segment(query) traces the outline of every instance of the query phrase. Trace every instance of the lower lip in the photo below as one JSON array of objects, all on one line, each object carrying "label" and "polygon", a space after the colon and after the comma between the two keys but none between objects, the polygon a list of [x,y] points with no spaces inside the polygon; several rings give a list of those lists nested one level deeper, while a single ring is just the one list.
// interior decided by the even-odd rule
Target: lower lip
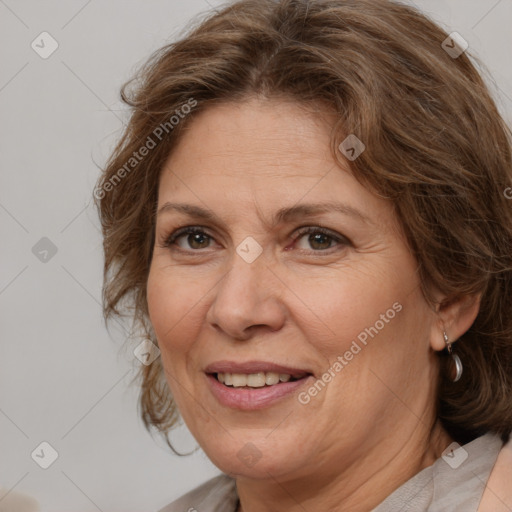
[{"label": "lower lip", "polygon": [[258,388],[252,388],[242,387],[238,388],[226,386],[217,380],[214,375],[206,374],[212,393],[221,404],[228,407],[244,410],[255,410],[264,408],[269,406],[281,399],[292,394],[309,381],[312,375],[295,381],[283,382],[275,385]]}]

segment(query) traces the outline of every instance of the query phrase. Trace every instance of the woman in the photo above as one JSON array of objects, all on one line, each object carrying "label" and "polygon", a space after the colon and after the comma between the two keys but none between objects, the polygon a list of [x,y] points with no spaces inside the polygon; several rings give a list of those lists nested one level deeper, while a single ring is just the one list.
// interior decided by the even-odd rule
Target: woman
[{"label": "woman", "polygon": [[504,192],[511,185],[511,135],[458,36],[449,35],[412,8],[385,0],[241,1],[211,16],[181,40],[158,51],[142,71],[135,92],[123,91],[123,99],[134,108],[130,122],[95,190],[105,238],[105,318],[130,307],[151,344],[141,367],[143,421],[166,436],[181,416],[203,450],[223,474],[184,496],[162,511],[338,511],[511,510],[512,500],[506,482],[512,477],[509,437],[512,425],[512,205]]}]

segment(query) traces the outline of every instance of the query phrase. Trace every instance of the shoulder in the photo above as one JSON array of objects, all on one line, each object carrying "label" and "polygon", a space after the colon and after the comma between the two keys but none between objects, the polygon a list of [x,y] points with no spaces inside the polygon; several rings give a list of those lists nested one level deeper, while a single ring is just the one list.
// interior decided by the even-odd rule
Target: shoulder
[{"label": "shoulder", "polygon": [[508,443],[504,445],[500,451],[497,459],[486,485],[478,510],[478,512],[509,512],[512,508],[512,436]]},{"label": "shoulder", "polygon": [[198,511],[205,512],[234,512],[238,498],[236,491],[236,487],[235,480],[226,474],[222,474],[211,479],[190,491],[157,512],[194,512]]}]

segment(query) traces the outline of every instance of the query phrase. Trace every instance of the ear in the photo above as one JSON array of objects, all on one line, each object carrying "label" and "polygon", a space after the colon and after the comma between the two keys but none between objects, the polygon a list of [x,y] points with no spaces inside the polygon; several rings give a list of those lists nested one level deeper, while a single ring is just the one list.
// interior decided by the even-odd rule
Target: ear
[{"label": "ear", "polygon": [[452,343],[459,339],[471,326],[474,322],[479,312],[481,299],[481,294],[475,295],[468,295],[446,302],[442,302],[438,305],[436,313],[437,317],[437,321],[432,325],[430,342],[432,349],[438,351],[443,350],[446,346],[442,332],[446,332],[449,341]]}]

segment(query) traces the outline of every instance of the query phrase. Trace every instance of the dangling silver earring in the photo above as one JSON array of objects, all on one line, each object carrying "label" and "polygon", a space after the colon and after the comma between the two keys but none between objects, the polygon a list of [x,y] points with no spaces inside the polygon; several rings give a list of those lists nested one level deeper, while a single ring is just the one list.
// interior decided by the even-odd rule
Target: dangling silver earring
[{"label": "dangling silver earring", "polygon": [[457,382],[461,378],[463,371],[463,366],[460,357],[456,354],[453,351],[451,342],[449,342],[447,334],[443,330],[443,335],[447,348],[448,352],[451,356],[456,370],[455,375],[452,379],[452,382]]}]

